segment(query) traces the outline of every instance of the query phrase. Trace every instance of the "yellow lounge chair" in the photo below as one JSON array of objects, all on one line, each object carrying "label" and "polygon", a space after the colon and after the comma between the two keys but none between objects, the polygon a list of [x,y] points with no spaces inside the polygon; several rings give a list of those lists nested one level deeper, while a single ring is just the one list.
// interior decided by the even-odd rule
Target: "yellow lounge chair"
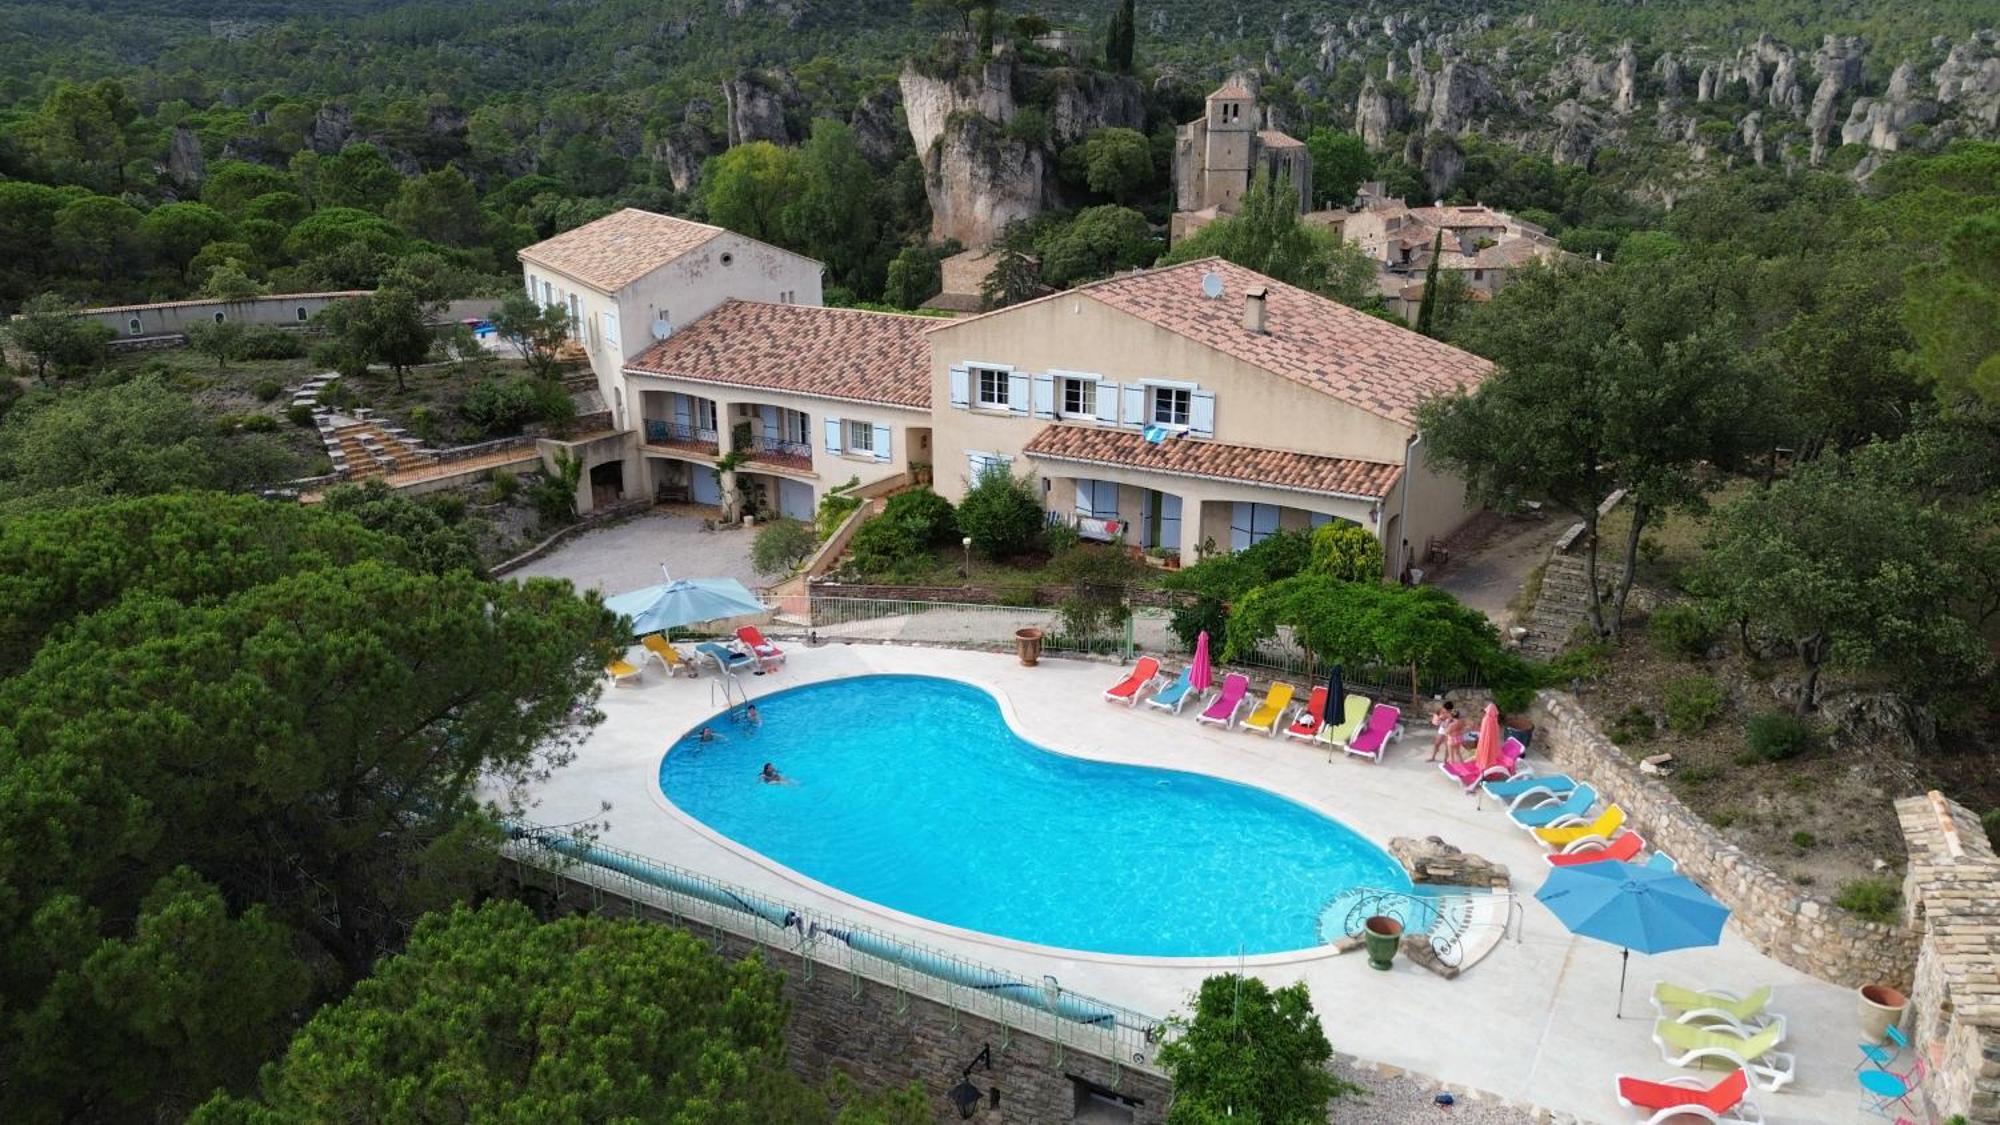
[{"label": "yellow lounge chair", "polygon": [[661,663],[666,674],[670,677],[674,674],[684,672],[692,678],[695,674],[693,666],[661,635],[656,633],[647,635],[640,640],[649,655]]},{"label": "yellow lounge chair", "polygon": [[1584,839],[1597,838],[1608,843],[1625,822],[1625,813],[1621,806],[1612,803],[1593,820],[1586,823],[1579,818],[1572,822],[1533,829],[1534,837],[1552,848],[1561,849]]},{"label": "yellow lounge chair", "polygon": [[1263,701],[1242,723],[1242,729],[1263,732],[1267,737],[1274,736],[1290,705],[1295,692],[1294,686],[1288,683],[1278,682],[1272,685]]},{"label": "yellow lounge chair", "polygon": [[641,677],[640,668],[622,659],[615,660],[605,668],[605,673],[612,681],[615,686],[622,686],[629,682],[637,682]]}]

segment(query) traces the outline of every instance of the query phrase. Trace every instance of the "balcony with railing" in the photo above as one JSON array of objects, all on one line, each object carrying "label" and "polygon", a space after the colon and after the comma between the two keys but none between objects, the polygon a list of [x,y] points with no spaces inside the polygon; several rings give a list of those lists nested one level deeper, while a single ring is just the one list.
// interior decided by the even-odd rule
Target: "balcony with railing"
[{"label": "balcony with railing", "polygon": [[717,431],[712,428],[705,428],[682,422],[649,418],[644,421],[645,443],[650,446],[681,450],[711,457],[718,456],[720,451]]},{"label": "balcony with railing", "polygon": [[747,449],[752,461],[781,468],[810,473],[813,469],[811,444],[804,442],[785,440],[759,433],[751,435]]}]

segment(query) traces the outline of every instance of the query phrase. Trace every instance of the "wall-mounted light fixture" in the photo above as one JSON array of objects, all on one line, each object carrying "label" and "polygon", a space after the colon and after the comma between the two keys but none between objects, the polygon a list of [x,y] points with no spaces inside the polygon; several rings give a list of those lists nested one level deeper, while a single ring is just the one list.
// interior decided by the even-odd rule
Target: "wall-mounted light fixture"
[{"label": "wall-mounted light fixture", "polygon": [[958,1112],[961,1119],[970,1120],[982,1101],[986,1100],[991,1108],[997,1108],[1000,1103],[1000,1092],[997,1086],[990,1087],[985,1096],[970,1081],[970,1074],[974,1068],[983,1064],[987,1072],[992,1070],[991,1045],[986,1043],[978,1054],[963,1068],[960,1082],[949,1091],[948,1097]]}]

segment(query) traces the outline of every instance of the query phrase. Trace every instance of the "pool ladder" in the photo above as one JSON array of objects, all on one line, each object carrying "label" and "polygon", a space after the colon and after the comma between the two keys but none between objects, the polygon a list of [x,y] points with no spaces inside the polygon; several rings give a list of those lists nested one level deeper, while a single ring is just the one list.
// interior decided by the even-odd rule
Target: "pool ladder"
[{"label": "pool ladder", "polygon": [[710,680],[710,697],[711,707],[717,707],[726,711],[732,721],[740,721],[749,702],[747,692],[736,673],[725,670],[718,670],[718,674]]}]

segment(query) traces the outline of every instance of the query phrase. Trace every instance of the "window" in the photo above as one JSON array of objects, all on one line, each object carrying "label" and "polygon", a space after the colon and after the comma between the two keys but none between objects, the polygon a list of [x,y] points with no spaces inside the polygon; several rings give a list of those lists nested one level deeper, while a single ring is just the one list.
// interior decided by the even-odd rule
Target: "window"
[{"label": "window", "polygon": [[220,324],[225,322],[225,315],[221,310],[214,313],[213,319],[215,323]]},{"label": "window", "polygon": [[129,318],[128,325],[129,333],[134,336],[142,334],[143,328],[141,319],[137,317]]},{"label": "window", "polygon": [[1076,511],[1078,516],[1089,518],[1115,519],[1119,516],[1118,507],[1119,486],[1116,481],[1083,479],[1077,479],[1075,483],[1076,489]]},{"label": "window", "polygon": [[1231,550],[1241,550],[1254,545],[1278,531],[1280,507],[1273,505],[1238,502],[1232,505],[1231,534]]},{"label": "window", "polygon": [[584,327],[580,309],[580,302],[577,294],[573,293],[567,295],[570,327],[573,337],[580,335]]},{"label": "window", "polygon": [[698,429],[712,433],[716,430],[716,405],[713,400],[702,398],[693,398],[695,423]]},{"label": "window", "polygon": [[1472,272],[1474,281],[1483,280],[1484,276],[1484,269],[1476,269]]},{"label": "window", "polygon": [[810,419],[806,413],[786,409],[779,411],[779,423],[781,439],[785,441],[803,444],[810,441],[809,431]]},{"label": "window", "polygon": [[600,313],[602,328],[602,339],[606,345],[615,349],[620,346],[621,341],[617,313],[612,310],[605,310]]},{"label": "window", "polygon": [[1097,381],[1078,378],[1065,378],[1060,381],[1062,390],[1060,412],[1064,417],[1075,416],[1092,417],[1096,415]]},{"label": "window", "polygon": [[533,300],[537,297],[539,290],[538,278],[531,273],[527,275],[527,289],[529,298]]},{"label": "window", "polygon": [[977,378],[977,391],[976,404],[980,406],[1004,408],[1009,407],[1009,373],[1003,370],[979,368],[974,370]]},{"label": "window", "polygon": [[308,310],[303,306],[298,306],[295,310],[295,315],[297,322],[304,323],[309,320]]},{"label": "window", "polygon": [[1192,392],[1185,388],[1153,387],[1153,402],[1150,416],[1154,424],[1179,427],[1187,427],[1190,418]]},{"label": "window", "polygon": [[846,423],[847,451],[856,454],[870,454],[874,453],[873,432],[873,424],[864,420],[848,420]]},{"label": "window", "polygon": [[545,306],[550,305],[555,303],[553,297],[551,284],[544,280],[541,284],[541,303]]}]

